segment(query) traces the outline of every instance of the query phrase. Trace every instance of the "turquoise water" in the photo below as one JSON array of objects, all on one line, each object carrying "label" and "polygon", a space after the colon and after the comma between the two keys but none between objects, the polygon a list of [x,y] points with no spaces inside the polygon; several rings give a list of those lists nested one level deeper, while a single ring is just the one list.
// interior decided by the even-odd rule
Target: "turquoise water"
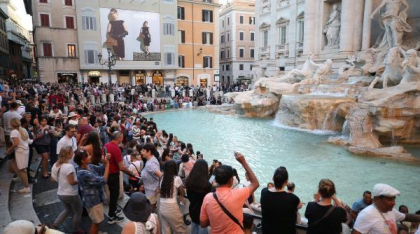
[{"label": "turquoise water", "polygon": [[351,154],[342,147],[326,143],[328,136],[320,135],[277,127],[273,120],[254,119],[214,114],[201,110],[189,110],[187,111],[167,112],[147,115],[147,117],[153,117],[160,130],[164,129],[169,133],[173,133],[180,141],[193,144],[195,151],[199,150],[204,154],[204,158],[210,163],[216,159],[237,169],[241,179],[244,180],[244,171],[234,158],[233,152],[238,151],[244,154],[249,164],[256,174],[261,184],[260,188],[255,194],[259,200],[261,188],[271,181],[275,169],[280,166],[284,166],[289,170],[289,181],[296,183],[295,192],[304,203],[311,201],[320,179],[329,178],[336,184],[337,196],[346,203],[350,205],[362,196],[363,191],[372,189],[376,183],[386,183],[393,186],[401,191],[402,195],[397,198],[397,205],[406,204],[412,212],[420,209],[420,165],[413,165],[409,163],[361,156]]}]

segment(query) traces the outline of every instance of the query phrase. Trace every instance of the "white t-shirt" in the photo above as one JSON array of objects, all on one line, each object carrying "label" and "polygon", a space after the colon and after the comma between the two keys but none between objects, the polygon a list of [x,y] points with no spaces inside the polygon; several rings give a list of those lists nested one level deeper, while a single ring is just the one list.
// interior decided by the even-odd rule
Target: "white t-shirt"
[{"label": "white t-shirt", "polygon": [[414,233],[416,234],[420,234],[420,228]]},{"label": "white t-shirt", "polygon": [[[78,195],[78,185],[70,185],[67,176],[73,172],[74,180],[77,180],[77,178],[74,166],[68,163],[64,163],[66,164],[63,164],[59,167],[56,166],[56,164],[53,165],[52,170],[51,176],[52,176],[54,180],[58,181],[58,189],[57,193],[58,195],[67,196],[71,196]],[[60,169],[59,176],[58,174],[58,170]]]},{"label": "white t-shirt", "polygon": [[23,140],[19,131],[15,129],[13,131],[12,129],[10,136],[13,145],[13,138],[18,138],[19,142],[16,150],[20,149],[27,150],[29,149],[29,138],[25,141]]},{"label": "white t-shirt", "polygon": [[59,154],[62,147],[67,146],[71,146],[73,150],[73,152],[77,150],[77,141],[75,137],[70,138],[66,135],[59,140],[57,144],[57,148],[56,153]]},{"label": "white t-shirt", "polygon": [[[172,198],[160,198],[160,202],[169,203],[176,203],[177,201],[177,195],[178,189],[183,183],[180,177],[179,176],[175,176],[174,179],[174,187],[173,191]],[[160,185],[161,187],[162,181],[162,180],[161,180]]]},{"label": "white t-shirt", "polygon": [[13,129],[12,125],[11,124],[12,119],[16,118],[20,120],[23,117],[16,111],[10,111],[10,110],[3,114],[3,122],[5,135],[10,135],[10,134]]},{"label": "white t-shirt", "polygon": [[139,172],[141,172],[143,168],[143,161],[137,161],[133,162],[130,162],[129,166],[128,167],[128,168],[134,175],[139,176],[140,176]]},{"label": "white t-shirt", "polygon": [[390,228],[382,216],[384,216],[391,226],[397,230],[397,223],[405,219],[405,214],[401,213],[394,209],[386,213],[382,213],[382,215],[380,213],[375,206],[371,205],[361,211],[358,216],[355,223],[353,228],[359,232],[363,234],[391,234]]}]

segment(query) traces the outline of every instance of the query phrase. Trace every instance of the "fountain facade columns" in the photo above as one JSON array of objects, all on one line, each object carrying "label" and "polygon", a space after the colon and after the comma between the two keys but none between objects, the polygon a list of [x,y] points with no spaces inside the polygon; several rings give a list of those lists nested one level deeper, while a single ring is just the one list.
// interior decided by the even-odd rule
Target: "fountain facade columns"
[{"label": "fountain facade columns", "polygon": [[360,51],[362,47],[363,26],[364,18],[364,14],[365,0],[355,0],[356,8],[356,21],[354,37],[355,38],[354,43],[354,51]]},{"label": "fountain facade columns", "polygon": [[305,30],[304,45],[303,54],[306,55],[314,52],[315,40],[314,41],[315,36],[315,32],[316,18],[316,3],[317,1],[312,0],[310,1],[306,1],[305,4],[305,18],[304,20]]},{"label": "fountain facade columns", "polygon": [[343,0],[342,3],[341,27],[340,38],[340,52],[353,52],[354,50],[353,46],[354,44],[355,35],[354,35],[357,18],[356,20],[355,17],[357,15],[356,11],[356,7],[357,5],[355,0]]},{"label": "fountain facade columns", "polygon": [[371,44],[371,27],[372,21],[370,17],[373,10],[373,0],[365,0],[364,12],[363,25],[363,33],[362,46],[362,50],[366,50],[370,48]]}]

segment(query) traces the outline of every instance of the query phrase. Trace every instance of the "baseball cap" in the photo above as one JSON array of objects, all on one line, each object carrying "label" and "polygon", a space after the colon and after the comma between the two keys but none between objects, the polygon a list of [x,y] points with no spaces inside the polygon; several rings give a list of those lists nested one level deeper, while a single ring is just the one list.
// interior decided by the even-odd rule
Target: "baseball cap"
[{"label": "baseball cap", "polygon": [[35,233],[35,227],[33,223],[29,221],[25,220],[18,220],[12,222],[7,225],[3,233],[4,234],[18,234],[16,233],[23,234],[31,234]]},{"label": "baseball cap", "polygon": [[392,197],[399,196],[401,192],[391,186],[386,184],[383,184],[379,183],[381,184],[376,184],[373,189],[373,191],[372,193],[374,197],[381,196]]}]

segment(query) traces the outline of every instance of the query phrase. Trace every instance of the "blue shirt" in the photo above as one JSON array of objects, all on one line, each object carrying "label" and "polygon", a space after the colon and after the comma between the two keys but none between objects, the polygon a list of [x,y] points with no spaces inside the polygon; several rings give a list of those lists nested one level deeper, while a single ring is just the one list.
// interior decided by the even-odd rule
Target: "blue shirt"
[{"label": "blue shirt", "polygon": [[159,186],[159,178],[153,174],[155,171],[160,170],[160,166],[158,160],[153,155],[153,157],[149,159],[145,165],[145,168],[142,170],[141,175],[144,184],[145,192],[146,197],[150,197],[155,195],[157,193],[157,189]]},{"label": "blue shirt", "polygon": [[361,199],[357,201],[353,204],[352,209],[354,212],[358,213],[368,206],[370,205],[364,203],[363,199]]},{"label": "blue shirt", "polygon": [[106,179],[102,176],[104,173],[104,165],[96,166],[98,165],[88,164],[89,170],[79,168],[77,171],[77,178],[82,197],[83,204],[86,208],[90,208],[103,202],[104,201],[103,197],[104,193],[103,191],[103,187],[106,183]]}]

